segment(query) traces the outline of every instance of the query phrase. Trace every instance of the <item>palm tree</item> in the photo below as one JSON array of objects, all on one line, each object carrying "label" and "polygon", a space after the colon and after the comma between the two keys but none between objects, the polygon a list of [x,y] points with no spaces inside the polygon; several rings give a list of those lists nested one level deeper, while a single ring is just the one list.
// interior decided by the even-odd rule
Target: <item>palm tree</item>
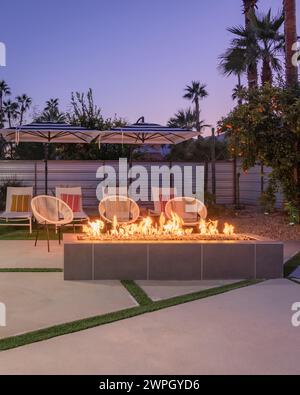
[{"label": "palm tree", "polygon": [[282,70],[281,62],[279,58],[284,48],[284,35],[281,34],[280,30],[284,22],[284,16],[282,12],[277,16],[272,16],[270,8],[266,15],[257,16],[253,12],[250,17],[250,25],[254,32],[259,46],[259,52],[258,54],[259,58],[262,62],[262,72],[261,79],[263,84],[268,83],[272,84],[273,75],[273,71],[278,72]]},{"label": "palm tree", "polygon": [[206,85],[202,84],[198,81],[192,81],[191,85],[187,85],[185,89],[186,94],[183,96],[184,98],[192,101],[195,105],[196,128],[196,130],[200,132],[201,128],[200,115],[200,103],[199,105],[200,100],[208,96],[208,93],[206,89]]},{"label": "palm tree", "polygon": [[47,101],[46,100],[46,105],[44,110],[47,111],[56,111],[58,109],[59,103],[59,99],[57,98],[54,99],[52,98]]},{"label": "palm tree", "polygon": [[3,105],[3,101],[4,97],[11,94],[10,88],[8,87],[7,83],[3,80],[1,80],[0,83],[0,128],[4,127],[3,126]]},{"label": "palm tree", "polygon": [[236,59],[238,54],[240,56],[239,63],[244,61],[244,67],[247,71],[248,85],[249,89],[257,87],[258,83],[258,71],[257,66],[259,55],[259,48],[256,35],[251,25],[246,26],[248,27],[236,26],[226,29],[235,36],[231,42],[231,46],[228,51],[228,55],[233,52],[237,53],[231,56]]},{"label": "palm tree", "polygon": [[257,86],[257,74],[258,76],[257,66],[258,60],[262,61],[262,73],[261,75],[262,83],[272,83],[273,71],[278,72],[282,69],[279,57],[284,47],[284,36],[280,33],[280,29],[284,21],[283,15],[272,17],[270,9],[266,15],[258,16],[255,13],[249,14],[250,22],[246,28],[238,25],[227,30],[236,36],[231,42],[231,46],[224,55],[221,56],[221,60],[220,67],[224,74],[230,74],[244,71],[245,67],[249,73],[249,68],[255,67],[256,71],[255,84],[249,84],[249,86]]},{"label": "palm tree", "polygon": [[235,86],[232,92],[232,98],[233,100],[237,100],[239,105],[242,104],[243,101],[243,97],[246,91],[246,88],[242,85],[240,84],[239,86],[239,84]]},{"label": "palm tree", "polygon": [[17,102],[19,106],[20,120],[20,125],[24,124],[23,123],[23,121],[24,115],[29,108],[30,108],[32,101],[32,99],[25,94],[23,94],[21,95],[16,97]]},{"label": "palm tree", "polygon": [[[189,108],[185,110],[180,110],[169,120],[168,125],[169,127],[178,128],[186,128],[190,130],[194,129],[196,127],[197,119],[194,111],[190,108]],[[200,125],[201,125],[203,121],[200,121]]]},{"label": "palm tree", "polygon": [[[237,93],[240,92],[243,87],[241,82],[241,78],[243,74],[247,71],[247,66],[245,56],[245,52],[243,49],[232,47],[227,50],[224,54],[219,57],[220,61],[218,68],[225,76],[229,76],[234,75],[237,77],[238,82],[236,86],[233,91],[232,97],[235,101],[238,97]],[[241,101],[238,102],[241,104]]]},{"label": "palm tree", "polygon": [[218,67],[221,72],[226,76],[236,75],[238,81],[238,85],[241,85],[241,77],[247,70],[247,66],[246,61],[245,52],[243,48],[235,47],[230,47],[226,52],[219,57],[220,62]]},{"label": "palm tree", "polygon": [[243,10],[245,17],[245,26],[247,26],[250,22],[250,17],[251,12],[255,11],[257,8],[257,6],[258,0],[243,0]]},{"label": "palm tree", "polygon": [[46,105],[40,117],[38,117],[37,121],[44,122],[64,122],[65,120],[65,114],[60,112],[59,107],[59,99],[57,98],[55,99],[51,99],[47,101],[46,100]]},{"label": "palm tree", "polygon": [[[258,80],[257,61],[253,60],[252,56],[250,55],[249,61],[247,65],[247,74],[248,84],[249,88],[255,88],[258,84]],[[255,11],[257,7],[258,0],[243,0],[243,10],[245,17],[245,29],[247,30],[249,29],[250,21],[250,17],[251,13],[255,14]],[[251,36],[249,32],[249,38],[251,42]]]},{"label": "palm tree", "polygon": [[3,102],[3,113],[6,114],[8,123],[10,128],[12,127],[12,121],[16,120],[17,119],[19,114],[18,109],[18,103],[14,102],[10,101],[12,100],[8,100]]},{"label": "palm tree", "polygon": [[295,42],[296,44],[297,39],[297,35],[296,12],[296,0],[283,0],[284,13],[285,21],[285,39],[286,47],[285,45],[286,51],[285,57],[286,67],[286,79],[288,86],[293,86],[297,84],[298,80],[298,69],[294,66],[292,61],[293,55],[293,46]]}]

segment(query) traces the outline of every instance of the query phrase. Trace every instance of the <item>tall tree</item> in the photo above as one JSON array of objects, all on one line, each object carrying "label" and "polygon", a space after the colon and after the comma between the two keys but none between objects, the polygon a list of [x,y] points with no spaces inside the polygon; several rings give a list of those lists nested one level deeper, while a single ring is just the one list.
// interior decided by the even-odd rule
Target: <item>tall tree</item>
[{"label": "tall tree", "polygon": [[262,68],[261,79],[263,84],[268,82],[272,85],[273,72],[279,72],[282,68],[280,59],[284,46],[284,37],[280,31],[284,21],[283,13],[273,17],[270,10],[264,15],[257,16],[254,12],[249,17],[249,22],[246,28],[242,26],[235,26],[227,30],[236,36],[231,40],[231,46],[220,58],[220,63],[219,67],[224,75],[229,75],[234,74],[239,76],[247,70],[247,75],[250,67],[255,66],[256,72],[255,78],[256,78],[255,87],[258,83],[258,62],[262,61]]},{"label": "tall tree", "polygon": [[249,27],[254,31],[257,41],[259,49],[258,53],[258,57],[262,62],[262,72],[261,79],[263,84],[268,83],[272,84],[273,76],[273,71],[280,72],[282,69],[280,58],[284,49],[284,36],[280,31],[284,21],[284,16],[282,12],[276,16],[272,16],[271,9],[264,15],[257,16],[255,13],[251,13]]},{"label": "tall tree", "polygon": [[237,84],[234,89],[232,96],[233,100],[238,99],[238,93],[244,89],[241,82],[241,78],[243,74],[247,71],[246,55],[244,50],[240,48],[236,47],[230,47],[224,54],[219,57],[220,61],[219,65],[219,69],[225,76],[229,76],[234,75],[237,77]]},{"label": "tall tree", "polygon": [[247,27],[249,25],[250,21],[250,14],[257,9],[257,6],[258,0],[243,0],[243,10],[245,17],[245,27]]},{"label": "tall tree", "polygon": [[[168,125],[169,127],[180,128],[194,129],[196,127],[197,119],[194,111],[190,108],[189,108],[185,110],[180,110],[169,120]],[[203,121],[200,121],[200,125],[201,125]]]},{"label": "tall tree", "polygon": [[46,101],[46,105],[42,113],[36,120],[40,122],[64,122],[65,120],[65,114],[59,111],[59,99],[57,98],[55,99],[50,99]]},{"label": "tall tree", "polygon": [[201,131],[200,110],[200,100],[201,100],[209,95],[206,89],[206,85],[202,84],[198,81],[192,81],[191,85],[187,85],[185,89],[186,94],[185,92],[184,98],[192,101],[195,105],[196,126],[196,130],[200,132]]},{"label": "tall tree", "polygon": [[[247,69],[248,86],[251,88],[257,87],[258,83],[257,61],[253,61],[253,59],[249,59],[252,60],[248,62]],[[247,32],[249,30],[250,20],[250,15],[254,13],[257,7],[258,0],[243,0],[243,10],[245,17],[245,28]],[[251,42],[251,35],[249,31],[248,34],[248,38]]]},{"label": "tall tree", "polygon": [[298,80],[298,69],[293,63],[292,59],[294,54],[293,50],[293,46],[297,41],[297,36],[296,13],[296,0],[283,0],[284,13],[285,21],[285,44],[286,52],[285,56],[286,68],[286,81],[289,86],[293,86],[297,84]]},{"label": "tall tree", "polygon": [[28,96],[26,94],[22,94],[22,95],[16,97],[17,102],[19,106],[20,124],[21,125],[23,124],[24,116],[26,112],[30,108],[32,101],[32,99]]},{"label": "tall tree", "polygon": [[3,112],[7,117],[7,119],[9,127],[12,127],[13,125],[13,121],[15,121],[18,117],[19,114],[18,109],[18,103],[16,102],[14,102],[9,99],[9,100],[3,102]]},{"label": "tall tree", "polygon": [[3,128],[4,124],[4,119],[3,104],[4,97],[11,94],[10,88],[8,87],[7,83],[3,80],[1,80],[0,83],[0,128]]}]

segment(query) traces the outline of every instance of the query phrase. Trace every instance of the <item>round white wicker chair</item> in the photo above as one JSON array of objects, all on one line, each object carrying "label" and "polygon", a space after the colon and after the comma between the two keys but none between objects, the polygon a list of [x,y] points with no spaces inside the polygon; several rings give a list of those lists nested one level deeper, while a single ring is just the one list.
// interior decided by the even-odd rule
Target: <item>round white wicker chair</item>
[{"label": "round white wicker chair", "polygon": [[48,252],[50,251],[49,238],[49,225],[54,225],[58,229],[59,239],[59,244],[61,239],[61,227],[72,222],[73,220],[73,211],[64,201],[53,196],[44,195],[40,195],[33,198],[31,202],[31,206],[33,214],[37,222],[37,232],[36,236],[35,245],[36,247],[39,234],[39,228],[41,224],[46,228],[47,234],[47,238]]},{"label": "round white wicker chair", "polygon": [[175,213],[181,217],[184,225],[189,226],[195,226],[199,223],[200,219],[206,219],[207,215],[207,210],[205,205],[199,200],[192,197],[177,197],[168,201],[165,207],[165,214],[170,220],[172,212]]},{"label": "round white wicker chair", "polygon": [[99,204],[99,212],[100,216],[105,222],[112,223],[115,216],[119,224],[128,224],[136,222],[140,215],[140,209],[136,202],[127,196],[115,195],[113,196],[107,196],[102,199]]}]

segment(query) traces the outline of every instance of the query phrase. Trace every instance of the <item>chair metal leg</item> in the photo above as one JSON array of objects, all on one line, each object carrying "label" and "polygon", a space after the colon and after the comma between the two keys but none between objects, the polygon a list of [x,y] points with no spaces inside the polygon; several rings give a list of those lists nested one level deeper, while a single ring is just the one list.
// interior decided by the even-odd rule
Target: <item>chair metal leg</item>
[{"label": "chair metal leg", "polygon": [[61,227],[58,227],[58,236],[59,246],[61,243]]},{"label": "chair metal leg", "polygon": [[38,239],[39,233],[39,227],[40,229],[38,222],[37,224],[37,229],[36,234],[35,245],[36,247]]},{"label": "chair metal leg", "polygon": [[50,252],[50,248],[49,233],[49,227],[47,223],[46,226],[47,238],[47,242],[48,252]]}]

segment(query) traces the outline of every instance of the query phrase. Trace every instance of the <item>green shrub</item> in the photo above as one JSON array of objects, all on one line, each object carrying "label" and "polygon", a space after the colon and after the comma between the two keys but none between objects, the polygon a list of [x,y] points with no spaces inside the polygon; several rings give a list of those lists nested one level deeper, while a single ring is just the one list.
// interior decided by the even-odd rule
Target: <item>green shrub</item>
[{"label": "green shrub", "polygon": [[298,207],[293,203],[292,202],[289,202],[285,203],[285,210],[289,218],[290,223],[295,224],[299,224],[300,222],[300,215]]},{"label": "green shrub", "polygon": [[274,212],[275,209],[276,199],[275,193],[272,192],[274,191],[268,190],[264,192],[263,192],[259,199],[260,204],[262,208],[265,213],[270,213]]}]

